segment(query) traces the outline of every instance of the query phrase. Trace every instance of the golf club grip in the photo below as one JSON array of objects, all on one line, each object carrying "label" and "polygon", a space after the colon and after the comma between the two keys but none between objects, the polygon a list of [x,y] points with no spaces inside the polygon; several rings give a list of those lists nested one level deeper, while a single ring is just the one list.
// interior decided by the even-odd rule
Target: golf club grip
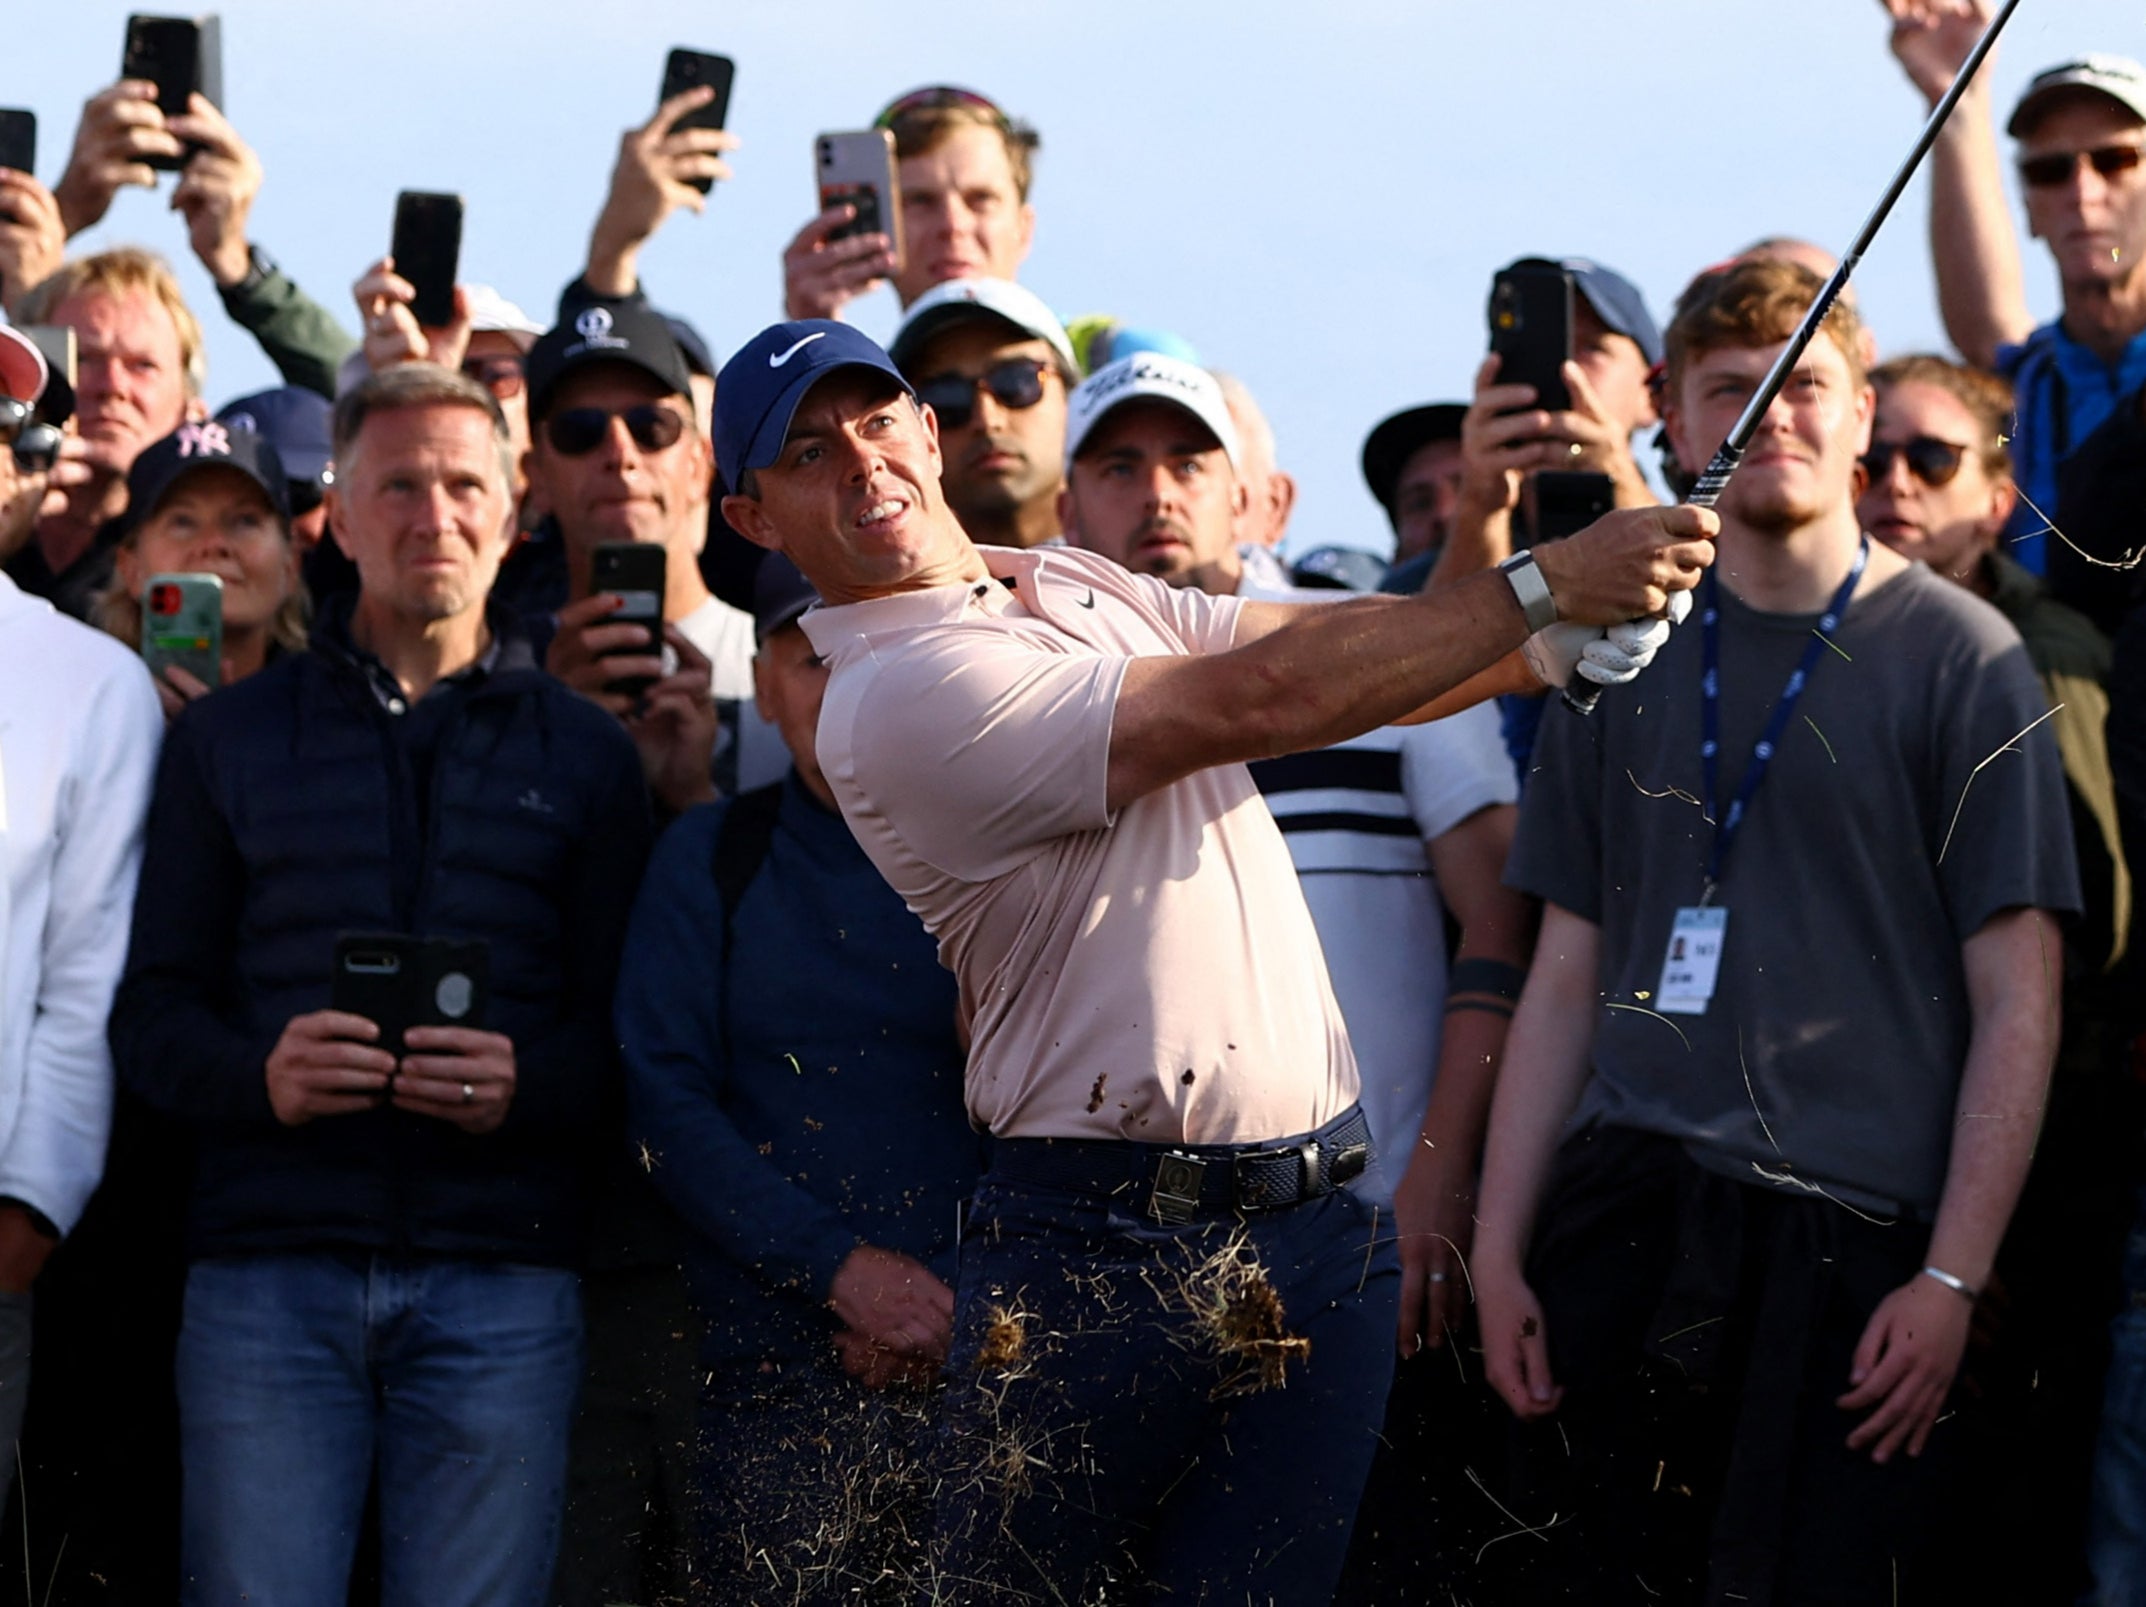
[{"label": "golf club grip", "polygon": [[[1711,509],[1733,475],[1744,454],[1731,443],[1723,442],[1685,500],[1687,505]],[[1562,698],[1567,707],[1583,717],[1592,713],[1603,691],[1601,684],[1582,678],[1575,669],[1573,679],[1562,691]]]}]

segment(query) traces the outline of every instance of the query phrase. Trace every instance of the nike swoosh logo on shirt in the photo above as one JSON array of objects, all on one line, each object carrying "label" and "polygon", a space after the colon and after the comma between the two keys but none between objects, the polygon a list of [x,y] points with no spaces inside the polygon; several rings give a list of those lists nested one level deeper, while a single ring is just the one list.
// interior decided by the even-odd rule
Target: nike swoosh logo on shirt
[{"label": "nike swoosh logo on shirt", "polygon": [[824,332],[815,332],[802,338],[779,355],[770,355],[769,364],[771,369],[782,367],[805,346],[824,337]]},{"label": "nike swoosh logo on shirt", "polygon": [[1095,596],[1091,588],[1081,600],[1081,606],[1090,609],[1095,608],[1096,604]]}]

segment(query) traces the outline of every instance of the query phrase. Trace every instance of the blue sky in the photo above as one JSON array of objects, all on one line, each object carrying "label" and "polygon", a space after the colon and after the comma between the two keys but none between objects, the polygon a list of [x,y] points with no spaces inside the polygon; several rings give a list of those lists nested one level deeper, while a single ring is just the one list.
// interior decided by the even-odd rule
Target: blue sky
[{"label": "blue sky", "polygon": [[[1261,396],[1302,490],[1291,545],[1386,545],[1384,522],[1355,469],[1363,433],[1393,407],[1463,394],[1483,347],[1483,301],[1494,268],[1527,252],[1591,254],[1635,279],[1660,317],[1691,272],[1765,233],[1803,234],[1837,248],[1853,233],[1920,126],[1922,104],[1892,63],[1878,0],[1342,0],[1318,11],[1268,0],[949,0],[932,6],[753,0],[717,6],[674,0],[232,0],[224,15],[226,110],[268,169],[252,234],[348,323],[350,281],[386,247],[396,190],[459,190],[469,199],[463,265],[541,316],[580,262],[622,128],[646,118],[671,45],[722,51],[739,62],[731,124],[746,144],[704,218],[678,217],[643,258],[647,284],[727,352],[780,314],[779,249],[812,210],[810,139],[818,131],[862,126],[895,93],[928,81],[978,87],[1043,131],[1034,195],[1041,219],[1026,281],[1067,316],[1099,310],[1178,331]],[[15,17],[0,65],[0,102],[40,113],[40,178],[56,181],[82,99],[116,77],[126,6],[75,0]],[[2024,0],[1994,67],[2002,106],[2039,66],[2095,49],[2146,58],[2146,12],[2133,0]],[[83,245],[140,242],[170,254],[209,328],[212,401],[274,381],[266,361],[222,315],[174,217],[160,193],[128,191]],[[1864,265],[1858,293],[1887,353],[1943,344],[1929,278],[1925,195],[1917,185]],[[890,333],[896,308],[884,291],[852,314],[869,333]],[[2036,311],[2054,309],[2054,282],[2034,250],[2028,283]]]}]

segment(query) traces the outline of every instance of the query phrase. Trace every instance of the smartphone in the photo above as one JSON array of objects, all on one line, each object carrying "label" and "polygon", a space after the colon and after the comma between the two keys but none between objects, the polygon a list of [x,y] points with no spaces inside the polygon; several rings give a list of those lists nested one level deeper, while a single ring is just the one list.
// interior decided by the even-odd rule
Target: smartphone
[{"label": "smartphone", "polygon": [[872,232],[888,235],[897,267],[904,259],[900,194],[892,131],[876,130],[820,134],[816,140],[817,183],[821,210],[846,201],[856,209],[854,218],[828,235],[830,242]]},{"label": "smartphone", "polygon": [[1490,349],[1501,357],[1496,383],[1530,385],[1537,391],[1536,407],[1553,411],[1569,411],[1572,402],[1562,374],[1562,364],[1571,359],[1574,285],[1570,273],[1553,263],[1526,263],[1503,270],[1494,278],[1489,307]]},{"label": "smartphone", "polygon": [[453,322],[455,288],[463,221],[463,198],[458,194],[402,191],[397,198],[391,249],[395,272],[410,283],[417,294],[411,308],[420,326],[437,329]]},{"label": "smartphone", "polygon": [[1531,481],[1535,497],[1535,540],[1561,539],[1579,532],[1614,509],[1614,485],[1607,473],[1542,470],[1533,474]]},{"label": "smartphone", "polygon": [[[186,113],[191,93],[199,93],[213,105],[222,106],[220,19],[214,13],[193,19],[132,14],[127,21],[121,76],[153,83],[157,90],[157,105],[167,118]],[[201,147],[190,144],[179,156],[144,156],[146,166],[165,171],[179,171]]]},{"label": "smartphone", "polygon": [[[668,54],[658,104],[691,89],[706,85],[712,87],[715,93],[711,102],[679,119],[673,129],[721,129],[725,128],[735,69],[731,58],[678,47]],[[713,180],[704,178],[687,181],[705,195],[712,187]]]},{"label": "smartphone", "polygon": [[34,175],[36,155],[37,121],[34,111],[20,108],[0,108],[0,167]]},{"label": "smartphone", "polygon": [[[641,623],[648,628],[647,646],[615,649],[606,657],[660,655],[663,645],[662,630],[666,575],[666,549],[653,543],[616,542],[597,545],[591,561],[591,590],[620,597],[623,605],[605,623]],[[646,676],[630,676],[606,683],[605,691],[638,699],[653,682]]]},{"label": "smartphone", "polygon": [[330,1007],[372,1021],[381,1031],[379,1046],[399,1056],[405,1051],[405,1034],[410,1027],[433,1025],[482,1027],[488,996],[489,945],[482,940],[424,939],[394,933],[343,933],[336,941]]},{"label": "smartphone", "polygon": [[213,574],[161,573],[150,576],[143,589],[140,651],[152,675],[161,680],[166,667],[182,668],[210,689],[222,682],[223,581]]},{"label": "smartphone", "polygon": [[46,386],[36,405],[36,418],[40,423],[63,427],[74,414],[78,371],[76,333],[72,327],[56,325],[17,326],[17,332],[30,340],[45,358],[48,371]]}]

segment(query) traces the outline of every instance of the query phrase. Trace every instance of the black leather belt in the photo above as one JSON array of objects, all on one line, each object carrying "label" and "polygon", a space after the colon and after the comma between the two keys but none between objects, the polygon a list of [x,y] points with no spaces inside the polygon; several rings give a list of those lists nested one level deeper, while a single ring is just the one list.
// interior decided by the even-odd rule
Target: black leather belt
[{"label": "black leather belt", "polygon": [[1361,1107],[1354,1106],[1317,1131],[1279,1144],[1170,1146],[1111,1140],[1009,1139],[997,1144],[990,1170],[993,1178],[1100,1196],[1137,1198],[1141,1212],[1165,1223],[1180,1224],[1199,1216],[1281,1209],[1332,1192],[1363,1173],[1370,1160],[1370,1133]]}]

